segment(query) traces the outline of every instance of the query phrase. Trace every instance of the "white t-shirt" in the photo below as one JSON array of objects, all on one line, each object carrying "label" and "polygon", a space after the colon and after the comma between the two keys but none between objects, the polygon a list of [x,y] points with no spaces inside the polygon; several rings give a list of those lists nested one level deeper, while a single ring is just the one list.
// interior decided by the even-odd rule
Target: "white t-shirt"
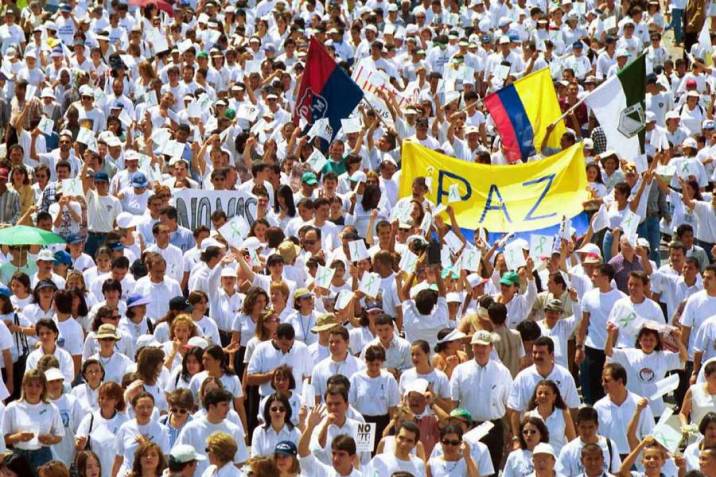
[{"label": "white t-shirt", "polygon": [[418,458],[409,455],[409,460],[400,460],[393,454],[382,453],[375,456],[370,462],[365,470],[364,474],[368,476],[376,475],[383,476],[389,476],[398,471],[403,471],[408,472],[414,476],[422,476],[426,475],[425,466],[424,462]]},{"label": "white t-shirt", "polygon": [[[648,354],[639,349],[631,348],[614,349],[612,357],[607,359],[608,362],[612,361],[621,364],[627,372],[627,389],[641,396],[649,396],[656,392],[656,383],[665,377],[667,371],[683,369],[683,365],[680,361],[678,353],[667,351],[654,351]],[[662,398],[649,401],[652,412],[656,416],[661,416],[664,410],[664,403]]]},{"label": "white t-shirt", "polygon": [[400,401],[400,396],[398,392],[398,384],[393,375],[385,370],[381,370],[380,375],[374,378],[369,376],[366,370],[362,370],[352,375],[350,379],[349,398],[349,402],[364,416],[378,416],[387,415],[390,409],[398,405]]},{"label": "white t-shirt", "polygon": [[[36,436],[42,434],[52,434],[56,436],[64,436],[64,429],[59,411],[55,405],[51,403],[40,402],[36,404],[31,404],[24,400],[19,400],[10,402],[5,410],[2,423],[3,435],[11,434],[23,431],[29,431],[35,433]],[[18,449],[27,450],[35,450],[39,449],[43,446],[36,437],[31,440],[26,442],[18,442],[13,445]]]},{"label": "white t-shirt", "polygon": [[95,191],[91,190],[86,193],[87,203],[87,210],[88,230],[92,232],[107,233],[114,230],[116,217],[122,212],[122,208],[118,199],[113,196],[101,196]]},{"label": "white t-shirt", "polygon": [[[647,297],[640,303],[637,304],[633,303],[630,297],[626,296],[615,303],[610,313],[608,321],[618,323],[626,319],[634,319],[634,315],[639,318],[659,324],[665,324],[665,319],[662,310],[657,303]],[[630,333],[625,329],[621,327],[620,328],[616,346],[621,348],[634,347],[636,340],[636,334]]]},{"label": "white t-shirt", "polygon": [[709,296],[705,289],[694,294],[687,299],[681,318],[681,324],[686,327],[690,328],[690,333],[688,347],[689,359],[693,360],[695,342],[697,333],[704,321],[712,316],[716,315],[716,297]]},{"label": "white t-shirt", "polygon": [[626,296],[625,294],[616,288],[612,288],[608,293],[602,293],[597,287],[585,293],[581,302],[583,313],[589,313],[589,322],[585,344],[591,348],[603,350],[607,338],[606,327],[610,312],[616,301]]}]

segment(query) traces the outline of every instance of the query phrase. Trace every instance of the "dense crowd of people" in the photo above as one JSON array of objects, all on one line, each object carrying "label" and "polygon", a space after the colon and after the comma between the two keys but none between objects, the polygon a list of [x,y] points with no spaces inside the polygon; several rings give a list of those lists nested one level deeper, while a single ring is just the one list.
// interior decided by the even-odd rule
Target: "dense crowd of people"
[{"label": "dense crowd of people", "polygon": [[[129,2],[2,0],[0,34],[0,226],[0,368],[1,476],[30,477],[424,476],[583,477],[621,476],[716,477],[716,129],[713,113],[716,88],[716,2],[703,0],[595,1],[494,0],[240,1],[197,0]],[[548,256],[533,256],[529,238],[501,238],[462,222],[451,205],[437,210],[429,177],[419,177],[401,188],[401,145],[408,140],[468,163],[522,165],[507,152],[482,99],[543,67],[549,69],[567,129],[560,139],[562,149],[581,142],[590,197],[582,204],[588,227],[560,231]],[[311,37],[350,75],[369,72],[363,102],[327,137],[294,113]],[[608,144],[603,128],[582,99],[642,54],[647,59],[644,156],[626,157]],[[505,259],[504,247],[517,243],[525,257],[516,268]],[[641,222],[634,237],[621,220],[636,213]],[[530,161],[556,153],[545,141]],[[466,250],[479,252],[476,263],[460,259]]]}]

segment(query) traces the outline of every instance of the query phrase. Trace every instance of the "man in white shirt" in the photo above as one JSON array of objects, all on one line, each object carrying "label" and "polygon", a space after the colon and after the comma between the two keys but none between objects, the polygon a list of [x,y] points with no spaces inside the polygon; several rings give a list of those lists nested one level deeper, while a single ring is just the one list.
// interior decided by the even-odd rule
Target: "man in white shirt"
[{"label": "man in white shirt", "polygon": [[648,275],[642,271],[630,271],[628,279],[628,289],[629,295],[616,301],[610,313],[608,321],[616,323],[620,327],[621,331],[616,346],[621,348],[624,347],[633,347],[636,340],[636,333],[627,332],[627,328],[635,329],[635,326],[628,326],[632,321],[642,319],[647,321],[651,321],[660,325],[665,324],[665,319],[661,307],[651,299],[646,296],[646,292],[650,281]]},{"label": "man in white shirt", "polygon": [[716,314],[716,265],[710,263],[703,272],[703,280],[704,290],[696,293],[687,299],[681,318],[682,337],[682,341],[687,347],[689,355],[689,360],[686,365],[687,373],[692,368],[691,383],[695,382],[699,369],[694,366],[694,360],[696,349],[696,337],[706,320]]},{"label": "man in white shirt", "polygon": [[304,431],[298,445],[299,463],[304,474],[316,477],[360,477],[361,473],[354,469],[354,461],[356,453],[356,445],[353,437],[343,434],[336,436],[331,443],[331,466],[325,464],[317,459],[311,452],[309,446],[312,434],[323,418],[319,407],[314,407],[309,413]]},{"label": "man in white shirt", "polygon": [[170,231],[168,226],[158,222],[152,228],[155,243],[147,248],[147,251],[159,253],[166,260],[166,271],[167,275],[181,284],[184,276],[183,254],[180,248],[170,243]]},{"label": "man in white shirt", "polygon": [[116,229],[115,224],[116,218],[122,211],[121,203],[116,197],[109,195],[109,177],[107,173],[103,172],[97,172],[93,175],[95,189],[90,188],[90,177],[87,164],[86,162],[80,173],[80,177],[87,202],[88,239],[85,246],[85,250],[90,256],[94,256],[96,250],[105,239],[110,232]]},{"label": "man in white shirt", "polygon": [[417,457],[411,455],[411,452],[417,444],[420,437],[420,431],[417,425],[411,421],[403,421],[399,429],[395,439],[395,450],[391,453],[384,453],[376,455],[367,467],[364,474],[369,476],[374,475],[389,476],[396,472],[406,472],[414,476],[421,476],[425,475],[425,465],[423,461]]},{"label": "man in white shirt", "polygon": [[576,363],[580,365],[580,377],[585,403],[592,404],[604,396],[600,381],[600,376],[605,360],[604,347],[606,343],[606,326],[610,312],[615,302],[627,296],[616,288],[612,288],[611,284],[615,273],[611,265],[603,264],[593,271],[593,281],[595,288],[585,293],[581,303],[582,307],[582,319],[576,333],[577,350],[575,358]]},{"label": "man in white shirt", "polygon": [[[641,397],[627,390],[627,374],[625,368],[617,363],[608,363],[604,368],[602,375],[602,384],[607,395],[598,401],[594,406],[599,416],[599,427],[604,436],[613,440],[617,446],[617,451],[623,460],[631,450],[627,438],[627,427],[634,414]],[[637,427],[637,439],[640,440],[651,432],[655,425],[654,416],[647,405],[640,414]]]},{"label": "man in white shirt", "polygon": [[[583,472],[587,473],[589,466],[584,460],[585,452],[592,454],[597,453],[599,457],[599,468],[601,472],[618,471],[621,465],[621,460],[615,444],[612,440],[598,434],[599,418],[597,411],[592,406],[586,406],[579,409],[575,418],[575,426],[578,436],[561,448],[557,463],[557,470],[566,476],[575,476]],[[588,474],[589,476],[596,475],[602,477],[601,473],[596,474]]]},{"label": "man in white shirt", "polygon": [[[512,377],[509,370],[500,362],[491,358],[494,343],[497,337],[492,332],[481,330],[474,333],[471,342],[474,359],[458,365],[453,371],[450,380],[450,392],[453,403],[456,407],[467,409],[470,413],[473,419],[479,423],[490,421],[495,425],[482,440],[489,448],[494,469],[499,468],[502,461],[504,445],[504,430],[503,419],[507,411],[507,402],[512,383]],[[478,389],[485,390],[487,394],[474,392]]]},{"label": "man in white shirt", "polygon": [[521,414],[527,410],[528,403],[531,398],[537,383],[542,380],[551,380],[556,384],[564,401],[568,408],[575,409],[579,407],[580,402],[573,377],[567,369],[555,363],[554,356],[554,343],[551,338],[542,336],[535,341],[532,349],[533,365],[521,371],[516,377],[512,385],[507,405],[512,413],[510,418],[513,436],[519,436],[520,418]]},{"label": "man in white shirt", "polygon": [[[207,392],[203,399],[203,405],[207,415],[195,417],[184,426],[180,432],[174,445],[176,447],[183,444],[192,446],[200,456],[207,457],[206,450],[207,438],[216,431],[225,432],[234,438],[238,447],[234,457],[234,463],[238,465],[248,460],[249,454],[245,444],[245,435],[243,429],[226,418],[230,410],[233,397],[229,391],[222,389],[214,389]],[[195,475],[201,475],[209,465],[207,460],[200,460],[197,464]]]},{"label": "man in white shirt", "polygon": [[350,379],[352,375],[364,368],[365,368],[365,363],[349,353],[349,335],[348,331],[345,327],[338,325],[331,329],[329,333],[328,345],[330,353],[329,357],[322,360],[314,367],[311,376],[311,382],[314,387],[316,396],[316,405],[320,402],[326,390],[328,378],[334,375],[340,374]]},{"label": "man in white shirt", "polygon": [[313,366],[307,346],[303,343],[295,340],[295,331],[292,325],[288,323],[281,323],[277,329],[275,338],[261,343],[257,346],[249,361],[247,371],[247,385],[260,385],[259,394],[263,397],[267,396],[274,392],[271,382],[275,368],[284,364],[291,366],[297,386],[295,392],[300,394],[304,377],[310,376],[310,371]]},{"label": "man in white shirt", "polygon": [[[313,436],[310,442],[310,448],[316,459],[324,464],[329,465],[332,459],[332,444],[334,439],[341,435],[353,436],[357,434],[358,428],[361,422],[346,416],[349,408],[348,391],[344,385],[335,384],[329,386],[324,396],[326,415],[317,426],[319,430],[318,434]],[[362,465],[366,465],[370,459],[370,452],[361,452],[359,456]]]}]

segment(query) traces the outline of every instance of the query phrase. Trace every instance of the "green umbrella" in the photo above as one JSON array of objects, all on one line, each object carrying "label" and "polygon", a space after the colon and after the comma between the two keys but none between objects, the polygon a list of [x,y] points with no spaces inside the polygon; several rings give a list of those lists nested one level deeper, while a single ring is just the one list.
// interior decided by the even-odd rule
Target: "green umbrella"
[{"label": "green umbrella", "polygon": [[64,239],[55,233],[49,232],[39,228],[20,225],[0,229],[0,245],[38,245],[61,244],[65,243]]}]

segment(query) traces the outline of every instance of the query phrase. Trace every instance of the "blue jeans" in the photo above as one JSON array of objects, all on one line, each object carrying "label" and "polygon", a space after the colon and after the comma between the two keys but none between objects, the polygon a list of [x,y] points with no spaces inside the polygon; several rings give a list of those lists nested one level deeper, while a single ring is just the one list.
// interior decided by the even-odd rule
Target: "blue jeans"
[{"label": "blue jeans", "polygon": [[674,38],[677,43],[683,41],[683,17],[684,9],[679,9],[673,8],[671,12],[671,22],[666,29],[673,28],[674,32]]},{"label": "blue jeans", "polygon": [[611,249],[613,240],[613,236],[611,230],[607,229],[605,232],[603,239],[602,248],[603,259],[604,263],[608,263],[612,257],[611,253]]},{"label": "blue jeans", "polygon": [[25,457],[30,465],[36,476],[37,474],[37,469],[41,466],[52,460],[52,453],[51,448],[47,446],[44,446],[39,449],[35,450],[28,450],[16,449],[14,452]]},{"label": "blue jeans", "polygon": [[657,268],[660,266],[660,255],[659,250],[661,234],[660,232],[659,217],[647,217],[645,221],[640,224],[637,230],[638,235],[647,239],[649,243],[650,251],[649,258],[656,263]]}]

